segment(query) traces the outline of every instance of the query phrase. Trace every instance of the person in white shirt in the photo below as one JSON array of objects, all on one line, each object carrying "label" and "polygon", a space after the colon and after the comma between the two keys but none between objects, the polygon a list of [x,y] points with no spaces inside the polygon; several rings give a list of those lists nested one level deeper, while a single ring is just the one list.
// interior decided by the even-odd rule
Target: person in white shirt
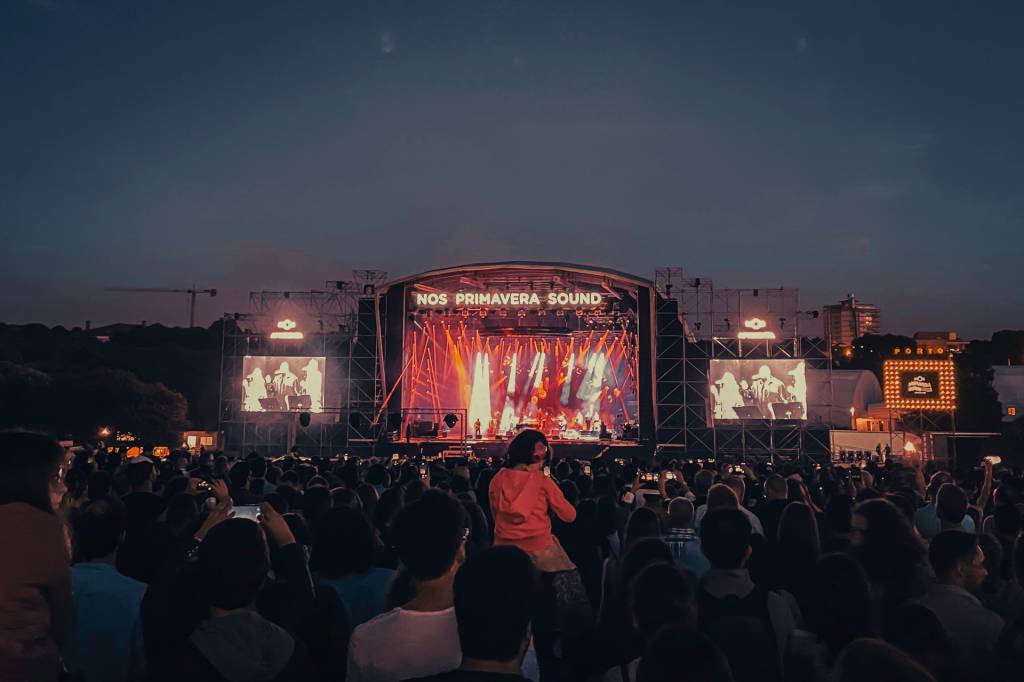
[{"label": "person in white shirt", "polygon": [[347,682],[394,682],[432,675],[457,668],[462,660],[453,601],[453,583],[456,572],[465,559],[465,546],[469,531],[462,505],[454,498],[440,491],[428,491],[420,499],[404,508],[395,519],[392,530],[402,568],[416,585],[415,594],[408,603],[384,613],[355,628],[350,640],[347,673]]},{"label": "person in white shirt", "polygon": [[[743,505],[743,499],[745,495],[745,484],[739,477],[729,477],[724,483],[713,485],[708,495],[708,503],[700,506],[696,511],[694,521],[695,528],[700,533],[704,517],[710,509],[720,506],[733,506],[732,501],[735,500],[735,505],[749,520],[752,532],[758,535],[764,536],[763,526],[757,516]],[[724,494],[731,491],[731,496]]]}]

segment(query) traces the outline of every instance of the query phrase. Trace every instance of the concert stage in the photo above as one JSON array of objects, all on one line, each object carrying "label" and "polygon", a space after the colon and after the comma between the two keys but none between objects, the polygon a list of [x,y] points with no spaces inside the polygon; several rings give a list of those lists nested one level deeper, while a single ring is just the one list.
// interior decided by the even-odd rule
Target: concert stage
[{"label": "concert stage", "polygon": [[443,449],[453,443],[471,443],[476,450],[497,451],[523,427],[542,430],[558,451],[594,455],[605,447],[633,447],[653,441],[652,315],[654,283],[613,271],[565,264],[495,263],[432,271],[386,284],[380,295],[385,302],[384,366],[390,441]]}]

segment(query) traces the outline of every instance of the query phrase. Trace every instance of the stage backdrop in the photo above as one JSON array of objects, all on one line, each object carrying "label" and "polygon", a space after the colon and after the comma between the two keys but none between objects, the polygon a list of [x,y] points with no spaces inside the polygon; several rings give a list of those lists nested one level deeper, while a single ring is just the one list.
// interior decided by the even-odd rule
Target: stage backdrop
[{"label": "stage backdrop", "polygon": [[709,369],[711,418],[718,422],[734,422],[746,420],[807,420],[807,386],[804,360],[751,360],[711,360]]}]

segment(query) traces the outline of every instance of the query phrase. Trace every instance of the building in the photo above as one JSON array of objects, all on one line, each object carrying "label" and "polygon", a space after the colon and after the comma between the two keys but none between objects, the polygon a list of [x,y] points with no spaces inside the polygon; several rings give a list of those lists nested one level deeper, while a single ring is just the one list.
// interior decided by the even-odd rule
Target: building
[{"label": "building", "polygon": [[849,293],[847,298],[836,304],[824,306],[824,322],[826,334],[833,346],[850,346],[855,339],[866,334],[877,334],[881,333],[880,316],[880,310],[877,306],[857,301],[853,293]]},{"label": "building", "polygon": [[1013,366],[1006,366],[998,365],[993,367],[993,378],[992,385],[998,396],[1001,407],[1003,422],[1010,422],[1024,416],[1024,366],[1017,365]]},{"label": "building", "polygon": [[936,332],[916,332],[913,337],[918,348],[923,348],[927,349],[932,348],[936,349],[941,348],[950,353],[959,353],[965,350],[969,342],[959,338],[956,332],[948,331],[940,331]]}]

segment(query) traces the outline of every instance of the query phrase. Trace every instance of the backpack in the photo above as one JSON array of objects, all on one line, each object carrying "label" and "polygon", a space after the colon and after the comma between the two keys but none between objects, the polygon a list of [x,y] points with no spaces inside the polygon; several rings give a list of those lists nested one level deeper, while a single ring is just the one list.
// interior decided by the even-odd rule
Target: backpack
[{"label": "backpack", "polygon": [[735,682],[781,682],[782,678],[779,652],[768,606],[768,591],[756,586],[751,593],[742,599],[736,596],[714,597],[702,588],[698,591],[699,629],[715,643],[729,662]]}]

